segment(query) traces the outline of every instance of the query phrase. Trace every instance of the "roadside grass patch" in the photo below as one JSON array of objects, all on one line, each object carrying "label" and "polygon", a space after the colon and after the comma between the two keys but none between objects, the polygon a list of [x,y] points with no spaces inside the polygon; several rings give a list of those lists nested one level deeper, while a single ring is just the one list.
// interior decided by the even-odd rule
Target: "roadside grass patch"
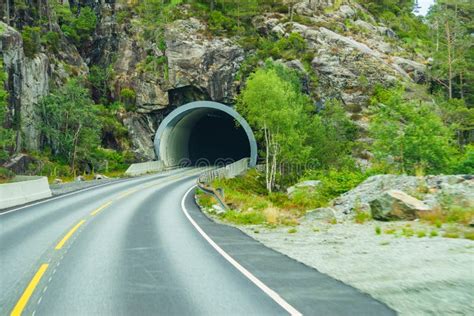
[{"label": "roadside grass patch", "polygon": [[409,238],[413,236],[414,236],[415,233],[413,229],[407,227],[403,227],[405,228],[402,228],[402,233],[401,231],[403,237]]},{"label": "roadside grass patch", "polygon": [[371,215],[369,213],[357,210],[356,211],[354,218],[354,221],[359,224],[362,224],[372,219]]},{"label": "roadside grass patch", "polygon": [[474,240],[474,231],[465,231],[464,233],[464,237],[465,239]]},{"label": "roadside grass patch", "polygon": [[293,234],[297,232],[297,229],[296,228],[292,228],[288,230],[288,233]]},{"label": "roadside grass patch", "polygon": [[388,228],[384,230],[384,232],[385,234],[394,235],[396,232],[397,231],[396,228],[390,227],[392,228]]},{"label": "roadside grass patch", "polygon": [[417,237],[420,238],[426,237],[426,232],[424,231],[418,231],[417,233]]},{"label": "roadside grass patch", "polygon": [[249,211],[239,212],[234,210],[230,210],[221,215],[221,218],[225,220],[235,224],[252,225],[262,224],[265,223],[265,218],[262,212],[254,211]]},{"label": "roadside grass patch", "polygon": [[432,230],[430,233],[430,237],[437,237],[438,236],[438,232],[436,230]]},{"label": "roadside grass patch", "polygon": [[376,226],[375,228],[375,232],[378,236],[379,235],[382,233],[382,230],[380,226]]}]

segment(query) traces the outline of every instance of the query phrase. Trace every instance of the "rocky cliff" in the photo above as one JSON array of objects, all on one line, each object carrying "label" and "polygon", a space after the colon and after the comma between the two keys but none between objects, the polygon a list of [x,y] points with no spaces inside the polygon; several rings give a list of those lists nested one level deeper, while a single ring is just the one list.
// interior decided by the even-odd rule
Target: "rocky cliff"
[{"label": "rocky cliff", "polygon": [[[0,54],[8,74],[7,88],[10,93],[10,114],[12,125],[16,117],[21,119],[18,141],[22,148],[38,149],[41,141],[35,123],[35,109],[39,99],[53,87],[60,85],[72,76],[87,78],[91,67],[95,66],[111,74],[107,77],[108,102],[123,101],[126,91],[129,107],[118,118],[128,130],[131,143],[137,158],[143,160],[155,158],[152,146],[154,133],[160,121],[171,109],[190,101],[204,99],[232,104],[244,81],[237,80],[239,71],[248,58],[255,55],[255,49],[244,46],[240,34],[214,34],[207,22],[193,15],[189,5],[180,5],[178,18],[171,19],[159,30],[151,30],[142,23],[140,15],[130,8],[136,4],[132,1],[66,1],[59,5],[76,8],[91,7],[97,18],[97,25],[91,36],[79,43],[72,43],[64,34],[58,14],[50,13],[49,30],[59,35],[54,51],[43,44],[35,56],[25,57],[21,33],[17,31],[25,25],[10,20],[10,26],[0,23]],[[409,83],[422,83],[425,79],[425,62],[422,57],[404,50],[393,31],[380,23],[355,1],[341,2],[306,0],[295,4],[291,13],[269,12],[253,17],[252,23],[258,36],[276,41],[297,32],[306,42],[305,56],[310,62],[297,58],[281,61],[300,72],[312,82],[308,91],[319,104],[330,98],[340,99],[353,119],[364,129],[366,121],[366,107],[374,86],[378,84],[389,86],[401,81]],[[28,23],[28,10],[48,13],[52,9],[45,3],[33,4],[24,11],[23,23]]]}]

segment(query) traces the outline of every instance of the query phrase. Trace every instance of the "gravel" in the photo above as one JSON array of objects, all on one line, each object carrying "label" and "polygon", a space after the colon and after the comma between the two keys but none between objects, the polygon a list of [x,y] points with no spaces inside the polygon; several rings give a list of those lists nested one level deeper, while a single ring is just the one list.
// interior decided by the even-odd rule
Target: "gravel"
[{"label": "gravel", "polygon": [[424,315],[428,314],[445,315],[474,315],[474,241],[463,239],[451,239],[439,237],[410,238],[387,234],[376,235],[375,230],[376,226],[380,226],[382,231],[395,226],[400,228],[408,224],[415,231],[422,229],[429,233],[432,228],[418,222],[402,222],[390,223],[370,222],[363,224],[357,224],[350,222],[331,224],[324,222],[308,221],[295,228],[298,232],[289,234],[289,227],[272,229],[259,226],[239,226],[241,230],[266,245],[318,270],[357,288],[392,307],[402,315]]}]

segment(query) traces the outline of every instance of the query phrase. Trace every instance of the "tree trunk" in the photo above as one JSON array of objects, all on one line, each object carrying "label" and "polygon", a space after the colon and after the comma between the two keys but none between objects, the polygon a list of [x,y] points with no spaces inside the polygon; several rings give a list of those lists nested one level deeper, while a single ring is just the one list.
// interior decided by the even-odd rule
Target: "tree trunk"
[{"label": "tree trunk", "polygon": [[6,23],[8,25],[10,25],[10,0],[6,0],[6,8],[5,6],[6,15],[5,13]]},{"label": "tree trunk", "polygon": [[446,37],[447,41],[448,59],[448,93],[449,99],[452,99],[452,75],[453,71],[452,66],[453,61],[452,54],[452,40],[450,31],[449,22],[446,22],[445,25]]}]

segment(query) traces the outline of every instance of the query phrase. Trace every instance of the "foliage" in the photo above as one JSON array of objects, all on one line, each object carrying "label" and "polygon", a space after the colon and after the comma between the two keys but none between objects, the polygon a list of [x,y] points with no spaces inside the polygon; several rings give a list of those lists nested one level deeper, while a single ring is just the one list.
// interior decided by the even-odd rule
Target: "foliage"
[{"label": "foliage", "polygon": [[100,144],[100,132],[101,128],[100,123],[97,117],[93,101],[90,98],[87,90],[83,88],[79,82],[75,80],[69,80],[65,85],[44,98],[38,107],[38,114],[41,119],[38,125],[45,139],[46,143],[51,149],[57,159],[69,163],[72,171],[75,172],[77,166],[75,162],[88,162],[90,153]]},{"label": "foliage", "polygon": [[277,170],[281,169],[282,163],[291,164],[306,162],[309,152],[304,143],[306,133],[303,126],[305,113],[309,100],[296,89],[294,84],[282,78],[282,73],[291,73],[280,65],[268,64],[266,68],[261,68],[251,75],[238,100],[238,110],[243,113],[247,120],[253,127],[264,146],[264,154],[266,165],[266,188],[271,193],[275,186]]},{"label": "foliage", "polygon": [[120,92],[121,101],[125,104],[125,107],[127,111],[134,111],[136,108],[135,100],[136,98],[136,94],[134,90],[130,88],[123,88]]},{"label": "foliage", "polygon": [[38,27],[33,27],[25,26],[22,31],[21,33],[23,42],[23,47],[25,55],[26,56],[30,58],[34,57],[36,54],[40,52],[41,48],[41,34],[40,36],[41,29]]},{"label": "foliage", "polygon": [[469,144],[471,145],[466,146],[463,156],[461,156],[457,164],[455,164],[454,169],[454,173],[463,174],[474,174],[474,144]]},{"label": "foliage", "polygon": [[92,90],[92,95],[95,102],[104,104],[108,103],[110,95],[109,81],[113,78],[114,74],[112,66],[103,67],[95,65],[90,67],[88,81],[90,82]]},{"label": "foliage", "polygon": [[14,143],[13,136],[13,132],[10,128],[5,128],[6,122],[6,117],[8,106],[7,101],[8,97],[8,93],[5,89],[5,85],[6,75],[3,68],[3,63],[0,58],[0,161],[5,160],[8,156],[10,150]]},{"label": "foliage", "polygon": [[54,7],[58,20],[58,22],[64,35],[69,39],[77,46],[89,39],[95,30],[97,23],[97,17],[94,11],[89,7],[72,7],[58,3],[56,3]]},{"label": "foliage", "polygon": [[474,90],[473,92],[474,78],[472,70],[474,63],[472,33],[474,10],[474,5],[472,1],[454,0],[441,0],[436,2],[429,12],[428,21],[431,31],[433,46],[433,63],[431,69],[431,73],[433,81],[433,88],[442,90],[449,99],[456,98],[465,99],[468,105],[472,106],[474,102]]},{"label": "foliage", "polygon": [[439,173],[448,171],[453,157],[456,153],[456,149],[452,143],[452,133],[443,123],[441,119],[436,113],[436,109],[433,104],[416,101],[407,101],[402,98],[403,89],[385,91],[379,87],[376,91],[375,96],[372,100],[373,115],[370,126],[370,134],[374,140],[372,147],[376,160],[394,167],[400,172],[414,174],[417,168],[423,167],[428,173]]},{"label": "foliage", "polygon": [[329,100],[318,114],[313,116],[310,121],[308,132],[308,143],[311,148],[311,156],[318,168],[340,168],[345,166],[350,163],[351,159],[350,157],[355,140],[357,137],[357,129],[353,121],[348,118],[344,109],[339,101],[335,100]]},{"label": "foliage", "polygon": [[14,177],[16,175],[13,172],[8,169],[1,167],[0,168],[0,183],[5,182],[6,182]]}]

